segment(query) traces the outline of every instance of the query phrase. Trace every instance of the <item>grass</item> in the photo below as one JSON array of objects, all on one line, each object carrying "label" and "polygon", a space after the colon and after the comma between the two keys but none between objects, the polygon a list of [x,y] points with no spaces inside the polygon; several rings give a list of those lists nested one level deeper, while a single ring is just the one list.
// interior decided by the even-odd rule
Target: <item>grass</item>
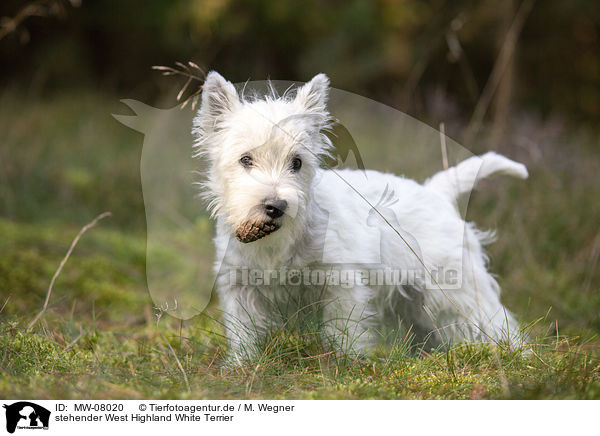
[{"label": "grass", "polygon": [[[113,326],[107,329],[98,324],[84,325],[82,335],[77,321],[54,319],[32,334],[25,332],[16,323],[4,323],[0,332],[1,356],[0,390],[4,398],[221,398],[370,399],[405,399],[584,398],[600,398],[600,362],[595,347],[571,344],[567,337],[539,344],[528,354],[487,345],[462,345],[445,352],[436,352],[425,357],[410,355],[403,346],[384,350],[367,360],[339,360],[320,349],[313,337],[281,334],[274,337],[257,363],[232,368],[221,365],[222,341],[209,320],[197,320],[179,330],[176,322],[166,322],[158,326],[151,319],[133,326]],[[174,360],[173,353],[177,355],[182,367]]]},{"label": "grass", "polygon": [[[527,163],[532,177],[525,183],[507,180],[485,184],[471,198],[468,217],[484,227],[498,228],[499,240],[490,247],[491,268],[499,277],[505,303],[530,330],[534,345],[530,353],[487,345],[459,345],[446,352],[416,355],[402,342],[362,360],[335,357],[323,349],[315,332],[274,332],[257,362],[234,368],[222,365],[225,350],[217,302],[213,300],[205,313],[183,323],[167,315],[158,318],[146,287],[146,238],[139,172],[142,137],[117,124],[108,114],[125,111],[112,99],[89,92],[24,103],[14,91],[0,95],[0,127],[5,134],[0,154],[0,398],[229,398],[378,399],[433,398],[453,399],[506,398],[600,398],[600,275],[597,267],[600,244],[597,222],[600,216],[597,139],[583,130],[567,129],[547,138],[548,127],[537,123],[526,132],[537,139],[541,152],[518,146],[504,152]],[[105,209],[114,214],[84,234],[55,283],[48,310],[30,332],[25,328],[42,306],[50,280],[80,228]],[[209,238],[209,226],[198,226]]]}]

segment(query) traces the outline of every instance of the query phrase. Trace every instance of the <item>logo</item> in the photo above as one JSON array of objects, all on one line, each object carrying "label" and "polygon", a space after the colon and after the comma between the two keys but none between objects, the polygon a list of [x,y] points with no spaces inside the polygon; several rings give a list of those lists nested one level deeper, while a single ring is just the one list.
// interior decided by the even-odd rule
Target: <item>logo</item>
[{"label": "logo", "polygon": [[21,401],[23,402],[17,402],[10,405],[2,405],[6,410],[6,428],[9,433],[14,433],[16,429],[48,429],[50,416],[51,412],[45,408],[31,402]]}]

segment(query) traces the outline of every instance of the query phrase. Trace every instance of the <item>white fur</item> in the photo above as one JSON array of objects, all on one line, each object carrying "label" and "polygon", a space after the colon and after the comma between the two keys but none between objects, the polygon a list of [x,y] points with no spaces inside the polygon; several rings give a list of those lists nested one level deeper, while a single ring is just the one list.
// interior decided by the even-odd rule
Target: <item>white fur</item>
[{"label": "white fur", "polygon": [[[500,302],[498,284],[486,268],[487,259],[482,246],[491,237],[462,220],[455,206],[456,197],[473,188],[477,180],[496,174],[506,174],[524,178],[528,175],[524,166],[494,153],[468,159],[455,167],[439,173],[423,184],[390,174],[349,170],[333,171],[320,168],[321,158],[329,152],[331,144],[324,132],[331,126],[327,103],[329,80],[321,73],[293,94],[250,99],[240,97],[232,84],[213,71],[207,76],[202,95],[202,104],[194,123],[197,152],[207,158],[210,164],[203,191],[216,222],[216,285],[223,308],[226,331],[231,345],[231,356],[237,358],[255,357],[260,341],[269,330],[285,325],[304,308],[319,305],[323,340],[338,352],[362,353],[377,342],[379,333],[389,326],[411,331],[418,341],[434,346],[462,341],[518,341],[519,331],[516,321]],[[373,270],[382,266],[388,268],[415,269],[427,272],[439,267],[461,271],[461,283],[454,289],[445,291],[443,286],[395,286],[355,283],[350,287],[334,282],[322,286],[311,282],[297,286],[275,283],[251,285],[233,281],[231,272],[241,269],[274,270],[360,269]],[[262,203],[267,198],[286,199],[288,206],[284,216],[276,220],[281,228],[263,238],[249,243],[242,243],[234,237],[236,230],[249,221],[268,221]],[[290,162],[295,157],[302,158],[302,167],[298,172],[291,171]],[[239,161],[243,155],[252,155],[253,166],[247,169]]]}]

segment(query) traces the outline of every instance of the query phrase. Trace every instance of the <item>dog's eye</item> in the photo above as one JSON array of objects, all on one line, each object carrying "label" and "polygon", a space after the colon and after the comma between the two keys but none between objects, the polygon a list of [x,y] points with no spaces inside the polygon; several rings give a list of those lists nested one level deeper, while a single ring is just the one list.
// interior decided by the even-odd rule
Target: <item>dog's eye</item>
[{"label": "dog's eye", "polygon": [[302,160],[298,157],[297,157],[292,160],[292,170],[295,171],[299,171],[302,165]]},{"label": "dog's eye", "polygon": [[252,158],[248,155],[245,155],[240,159],[240,163],[245,167],[251,167],[253,163],[253,162]]}]

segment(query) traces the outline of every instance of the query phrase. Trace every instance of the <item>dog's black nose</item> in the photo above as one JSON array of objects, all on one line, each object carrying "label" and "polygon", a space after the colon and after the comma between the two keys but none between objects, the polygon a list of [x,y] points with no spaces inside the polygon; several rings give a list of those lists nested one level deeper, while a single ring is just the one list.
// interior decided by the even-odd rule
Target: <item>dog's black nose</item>
[{"label": "dog's black nose", "polygon": [[266,200],[264,204],[266,214],[273,219],[281,217],[284,213],[287,207],[287,201],[283,200]]}]

